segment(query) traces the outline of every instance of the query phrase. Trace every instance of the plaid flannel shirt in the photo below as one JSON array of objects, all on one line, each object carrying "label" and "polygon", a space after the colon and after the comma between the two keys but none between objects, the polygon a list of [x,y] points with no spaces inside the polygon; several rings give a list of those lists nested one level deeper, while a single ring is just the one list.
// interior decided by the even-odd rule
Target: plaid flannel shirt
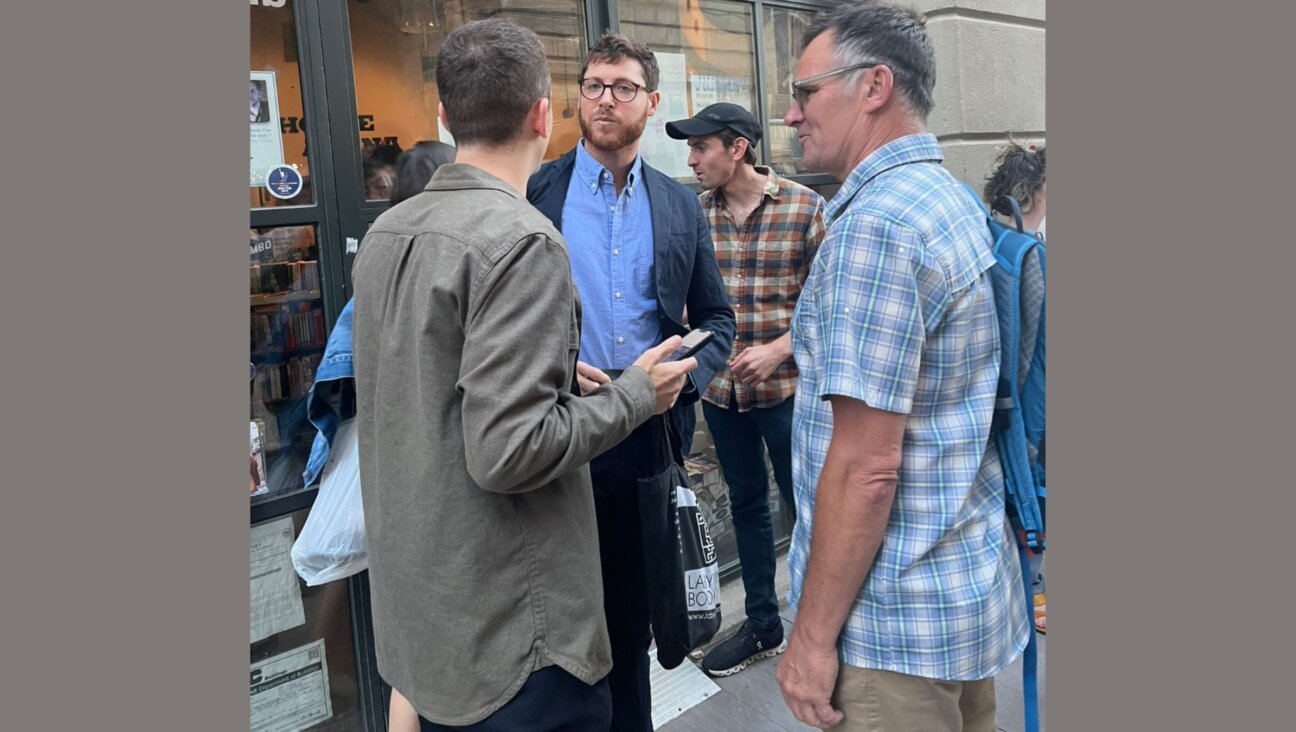
[{"label": "plaid flannel shirt", "polygon": [[[772,342],[788,331],[792,314],[814,257],[826,230],[823,216],[824,200],[815,191],[782,177],[760,165],[756,171],[768,175],[762,200],[741,226],[736,223],[719,188],[704,192],[698,197],[710,224],[717,259],[737,320],[731,360],[749,346]],[[763,382],[752,387],[735,381],[728,365],[712,380],[703,398],[714,405],[745,412],[755,407],[775,407],[796,392],[797,366],[790,356]],[[731,395],[736,396],[736,405],[731,404]]]},{"label": "plaid flannel shirt", "polygon": [[790,602],[795,609],[800,599],[814,529],[816,491],[834,429],[829,395],[851,397],[875,408],[907,415],[894,501],[879,549],[842,629],[838,644],[843,663],[940,680],[975,680],[993,677],[1017,657],[1030,637],[1019,560],[1006,517],[1002,471],[996,450],[988,441],[999,368],[999,337],[989,269],[993,262],[990,237],[979,205],[940,163],[944,156],[934,135],[920,134],[892,140],[861,161],[826,208],[830,227],[800,299],[792,327],[795,358],[801,369],[800,395],[794,409],[792,454],[797,516],[789,554]]}]

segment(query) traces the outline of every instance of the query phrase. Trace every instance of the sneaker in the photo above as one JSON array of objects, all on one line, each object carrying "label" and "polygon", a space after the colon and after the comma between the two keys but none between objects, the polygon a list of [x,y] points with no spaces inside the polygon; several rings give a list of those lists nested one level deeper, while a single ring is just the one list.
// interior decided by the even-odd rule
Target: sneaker
[{"label": "sneaker", "polygon": [[700,667],[712,677],[723,677],[738,673],[754,662],[764,658],[772,657],[782,653],[787,648],[781,621],[770,633],[759,633],[750,620],[746,620],[732,636],[713,647],[704,656]]}]

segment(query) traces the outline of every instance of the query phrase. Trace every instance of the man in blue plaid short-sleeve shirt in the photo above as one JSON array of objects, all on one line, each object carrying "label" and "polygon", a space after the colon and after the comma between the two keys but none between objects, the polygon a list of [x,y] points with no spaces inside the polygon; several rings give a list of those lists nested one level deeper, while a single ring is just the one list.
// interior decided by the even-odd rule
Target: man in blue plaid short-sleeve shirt
[{"label": "man in blue plaid short-sleeve shirt", "polygon": [[1019,564],[1005,516],[999,460],[987,442],[998,376],[999,338],[989,271],[994,260],[983,214],[961,184],[940,166],[943,156],[935,137],[925,132],[936,68],[921,17],[883,4],[845,6],[817,20],[807,31],[786,122],[797,130],[808,168],[831,172],[845,182],[825,210],[829,227],[792,319],[792,339],[801,378],[794,416],[793,467],[798,519],[789,556],[795,627],[777,673],[786,701],[798,720],[814,726],[851,730],[995,730],[994,676],[1018,656],[1030,638]]}]

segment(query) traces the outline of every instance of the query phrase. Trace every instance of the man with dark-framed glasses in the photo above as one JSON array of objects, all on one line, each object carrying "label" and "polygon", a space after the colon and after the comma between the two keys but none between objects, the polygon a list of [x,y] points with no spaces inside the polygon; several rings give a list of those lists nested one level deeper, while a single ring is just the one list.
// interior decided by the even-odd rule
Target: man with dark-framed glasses
[{"label": "man with dark-framed glasses", "polygon": [[987,445],[999,371],[999,337],[990,275],[992,247],[978,200],[942,167],[943,151],[924,125],[933,104],[935,59],[923,18],[907,10],[872,2],[849,4],[816,19],[805,33],[785,123],[796,130],[808,168],[829,172],[844,183],[825,211],[829,227],[792,318],[792,345],[800,378],[793,416],[793,480],[798,516],[789,553],[790,601],[798,615],[777,675],[786,703],[798,719],[811,726],[854,731],[887,729],[994,732],[994,676],[1020,655],[1030,637],[1020,567],[1004,509],[1002,474],[997,452]]},{"label": "man with dark-framed glasses", "polygon": [[693,406],[728,356],[736,325],[716,260],[708,223],[692,191],[650,166],[639,156],[639,141],[661,98],[657,57],[643,43],[619,34],[604,35],[588,52],[580,73],[579,120],[583,136],[574,150],[544,166],[529,182],[527,198],[560,229],[570,252],[572,273],[582,301],[578,379],[582,392],[592,392],[632,362],[627,357],[667,337],[700,328],[714,333],[713,343],[696,354],[697,365],[674,408],[651,420],[591,462],[607,623],[614,667],[608,677],[613,699],[612,730],[652,731],[648,649],[652,639],[636,480],[661,474],[672,460],[680,463],[695,423]]}]

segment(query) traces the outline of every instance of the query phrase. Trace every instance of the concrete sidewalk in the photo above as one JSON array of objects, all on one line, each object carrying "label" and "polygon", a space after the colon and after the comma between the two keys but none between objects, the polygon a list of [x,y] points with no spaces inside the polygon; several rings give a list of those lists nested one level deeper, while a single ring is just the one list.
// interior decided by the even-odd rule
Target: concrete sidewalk
[{"label": "concrete sidewalk", "polygon": [[[697,669],[684,666],[665,673],[653,660],[653,694],[655,717],[659,706],[673,708],[661,710],[661,717],[674,717],[657,728],[658,732],[727,732],[731,730],[783,732],[813,730],[795,719],[785,705],[774,675],[778,657],[761,661],[730,677],[710,680]],[[996,678],[997,709],[996,726],[1003,732],[1023,732],[1022,664],[1020,659]],[[723,639],[742,622],[744,594],[740,577],[736,576],[722,583],[721,602],[724,625],[716,640]],[[789,633],[794,617],[787,605],[788,577],[785,551],[778,557],[776,583],[785,631]],[[1045,636],[1038,634],[1040,730],[1044,731],[1046,647]],[[696,701],[704,693],[706,699]]]}]

